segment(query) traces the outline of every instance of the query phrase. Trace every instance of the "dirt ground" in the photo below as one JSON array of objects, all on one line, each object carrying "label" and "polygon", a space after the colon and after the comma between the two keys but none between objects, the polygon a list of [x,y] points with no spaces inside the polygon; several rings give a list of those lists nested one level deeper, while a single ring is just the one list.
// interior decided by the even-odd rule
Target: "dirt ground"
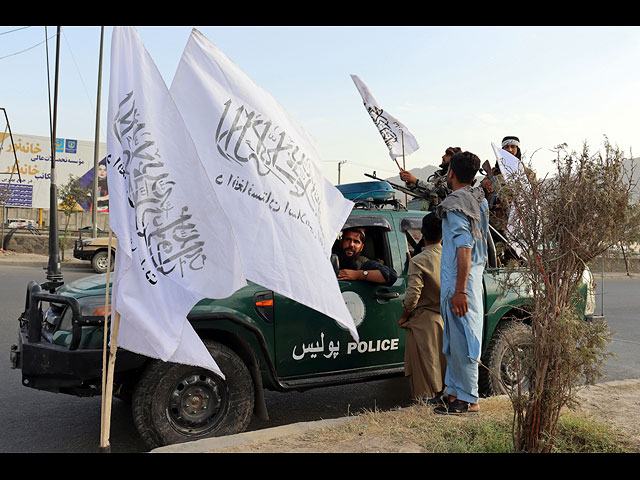
[{"label": "dirt ground", "polygon": [[[386,437],[382,435],[359,435],[358,429],[353,426],[359,422],[357,417],[352,417],[354,425],[334,427],[262,441],[210,451],[209,453],[366,453],[423,453],[420,446],[410,441],[400,441],[395,437]],[[610,425],[637,446],[637,452],[640,452],[640,380],[623,380],[603,383],[585,387],[578,393],[579,410],[591,416],[596,421]],[[406,421],[396,412],[389,412],[389,418],[380,421],[389,422],[389,429],[399,422]],[[484,402],[487,407],[485,411],[489,412],[491,399],[480,399],[481,410]],[[455,417],[455,421],[460,421],[461,417]]]},{"label": "dirt ground", "polygon": [[585,387],[578,395],[581,409],[600,422],[608,424],[625,433],[636,444],[640,445],[640,380],[623,380],[603,383]]}]

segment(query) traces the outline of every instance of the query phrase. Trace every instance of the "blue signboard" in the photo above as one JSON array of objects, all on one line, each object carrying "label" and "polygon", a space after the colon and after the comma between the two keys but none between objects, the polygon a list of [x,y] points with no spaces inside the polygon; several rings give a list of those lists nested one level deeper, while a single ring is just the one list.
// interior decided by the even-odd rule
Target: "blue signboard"
[{"label": "blue signboard", "polygon": [[[6,201],[6,206],[25,207],[32,207],[33,189],[33,185],[27,184],[11,183],[9,190],[9,197]],[[9,185],[6,183],[0,183],[0,192],[4,193]]]},{"label": "blue signboard", "polygon": [[77,153],[77,140],[67,139],[65,141],[65,153],[70,153],[74,154]]}]

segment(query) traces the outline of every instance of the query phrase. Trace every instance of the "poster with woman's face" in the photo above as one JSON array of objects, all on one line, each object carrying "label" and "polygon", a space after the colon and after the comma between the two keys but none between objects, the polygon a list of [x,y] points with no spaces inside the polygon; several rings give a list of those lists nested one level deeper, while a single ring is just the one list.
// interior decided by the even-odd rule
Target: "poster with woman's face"
[{"label": "poster with woman's face", "polygon": [[[102,159],[98,164],[97,179],[98,183],[97,200],[97,212],[108,212],[109,208],[106,159]],[[79,202],[82,207],[85,211],[92,211],[92,195],[93,189],[94,169],[92,168],[78,180],[80,185],[89,187],[90,192],[85,202]]]}]

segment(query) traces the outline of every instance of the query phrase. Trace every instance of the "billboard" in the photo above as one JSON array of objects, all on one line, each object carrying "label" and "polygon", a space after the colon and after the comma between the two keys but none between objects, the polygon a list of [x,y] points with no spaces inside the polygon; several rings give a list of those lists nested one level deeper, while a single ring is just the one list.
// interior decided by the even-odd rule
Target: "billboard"
[{"label": "billboard", "polygon": [[[13,134],[13,145],[9,135],[0,133],[1,148],[0,153],[0,192],[7,192],[6,187],[9,186],[6,206],[14,206],[40,208],[49,208],[49,200],[51,168],[51,141],[49,137],[18,134]],[[84,185],[89,185],[93,180],[94,142],[67,138],[56,138],[55,144],[56,172],[56,184],[60,186],[68,182],[71,175],[79,177]],[[106,157],[106,143],[101,142],[99,146],[99,159]],[[104,197],[97,210],[107,211]],[[87,210],[91,209],[90,197],[82,206]],[[102,191],[99,184],[99,200],[106,195],[106,190]],[[14,151],[18,161],[18,166],[15,165]],[[106,175],[103,183],[106,184]]]}]

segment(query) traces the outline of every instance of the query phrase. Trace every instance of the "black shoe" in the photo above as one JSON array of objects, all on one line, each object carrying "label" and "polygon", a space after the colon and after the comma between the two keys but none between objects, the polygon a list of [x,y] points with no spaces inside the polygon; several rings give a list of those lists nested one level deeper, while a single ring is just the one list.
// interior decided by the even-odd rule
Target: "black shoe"
[{"label": "black shoe", "polygon": [[445,406],[446,404],[442,394],[440,394],[426,400],[426,404],[432,406]]},{"label": "black shoe", "polygon": [[452,402],[447,403],[443,406],[438,407],[434,409],[434,413],[445,415],[458,415],[477,414],[478,411],[469,410],[470,403],[466,402],[457,399]]}]

